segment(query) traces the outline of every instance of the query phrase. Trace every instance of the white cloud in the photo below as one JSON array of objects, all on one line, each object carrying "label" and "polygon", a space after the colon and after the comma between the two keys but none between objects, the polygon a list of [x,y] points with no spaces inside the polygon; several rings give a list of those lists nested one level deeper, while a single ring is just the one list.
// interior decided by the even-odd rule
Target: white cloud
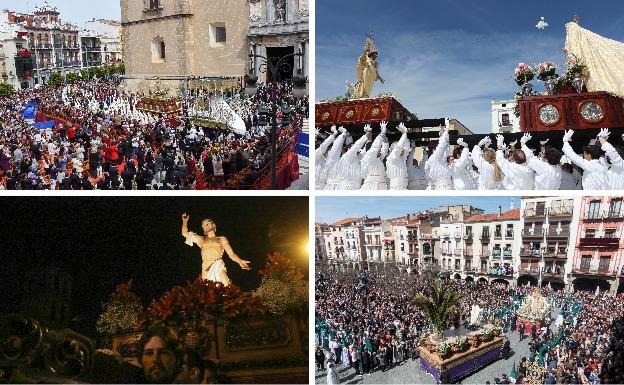
[{"label": "white cloud", "polygon": [[[386,81],[385,85],[377,84],[373,94],[390,91],[400,96],[404,105],[422,118],[454,117],[458,119],[475,133],[486,133],[490,131],[490,102],[492,97],[503,99],[512,98],[517,88],[511,75],[518,62],[535,63],[547,60],[563,61],[561,50],[565,42],[562,36],[543,37],[536,32],[523,34],[479,34],[456,30],[423,33],[402,33],[390,35],[377,35],[377,45],[380,51],[380,72]],[[316,61],[317,65],[316,92],[318,100],[343,94],[345,81],[355,79],[354,68],[357,57],[361,52],[361,36],[345,35],[332,35],[329,42],[324,37],[318,39]],[[535,81],[536,89],[539,82]]]}]

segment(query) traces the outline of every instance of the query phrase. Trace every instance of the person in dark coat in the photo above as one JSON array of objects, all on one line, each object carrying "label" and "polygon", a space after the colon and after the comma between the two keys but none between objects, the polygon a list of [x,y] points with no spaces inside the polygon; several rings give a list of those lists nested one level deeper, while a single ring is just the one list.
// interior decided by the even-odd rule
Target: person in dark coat
[{"label": "person in dark coat", "polygon": [[535,324],[534,322],[531,326],[531,338],[534,340],[536,337],[537,333],[537,329]]},{"label": "person in dark coat", "polygon": [[364,374],[370,375],[370,371],[372,358],[368,348],[364,348],[366,349],[362,352],[362,358],[361,356],[363,374],[366,373]]}]

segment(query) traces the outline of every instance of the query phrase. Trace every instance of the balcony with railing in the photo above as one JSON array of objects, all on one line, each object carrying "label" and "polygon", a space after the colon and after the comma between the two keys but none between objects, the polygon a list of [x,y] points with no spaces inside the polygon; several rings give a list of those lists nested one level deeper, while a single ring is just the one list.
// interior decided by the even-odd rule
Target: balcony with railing
[{"label": "balcony with railing", "polygon": [[566,206],[564,207],[550,207],[548,210],[548,215],[551,217],[569,217],[573,215],[573,207],[571,206]]},{"label": "balcony with railing", "polygon": [[567,225],[566,227],[560,228],[550,229],[546,235],[547,238],[569,238],[570,234],[569,228]]},{"label": "balcony with railing", "polygon": [[82,51],[87,52],[101,52],[101,46],[82,46]]},{"label": "balcony with railing", "polygon": [[492,256],[495,257],[500,257],[501,255],[501,249],[493,249],[492,252]]},{"label": "balcony with railing", "polygon": [[539,207],[535,208],[535,207],[530,208],[526,208],[524,212],[524,217],[530,218],[535,217],[545,217],[547,211],[545,207]]},{"label": "balcony with railing", "polygon": [[581,266],[581,267],[573,269],[573,274],[578,275],[585,275],[606,276],[610,276],[614,277],[618,275],[618,272],[614,270],[606,268],[595,268],[585,267]]},{"label": "balcony with railing", "polygon": [[580,238],[579,243],[579,247],[584,248],[611,249],[616,249],[619,247],[620,239],[613,237],[583,237],[585,238]]},{"label": "balcony with railing", "polygon": [[614,220],[620,220],[624,219],[624,205],[619,204],[614,206],[609,207],[609,209],[600,210],[596,210],[596,208],[590,204],[586,206],[586,209],[583,218],[586,221]]},{"label": "balcony with railing", "polygon": [[488,275],[493,276],[500,276],[509,277],[513,276],[513,270],[514,269],[510,268],[498,267],[500,268],[492,268],[488,270]]},{"label": "balcony with railing", "polygon": [[482,242],[483,243],[489,243],[490,239],[490,232],[482,232],[480,238],[480,239]]},{"label": "balcony with railing", "polygon": [[502,231],[495,231],[494,234],[494,238],[497,239],[501,239],[502,237]]},{"label": "balcony with railing", "polygon": [[504,249],[503,252],[503,257],[507,258],[511,258],[512,256],[512,250],[510,249]]}]

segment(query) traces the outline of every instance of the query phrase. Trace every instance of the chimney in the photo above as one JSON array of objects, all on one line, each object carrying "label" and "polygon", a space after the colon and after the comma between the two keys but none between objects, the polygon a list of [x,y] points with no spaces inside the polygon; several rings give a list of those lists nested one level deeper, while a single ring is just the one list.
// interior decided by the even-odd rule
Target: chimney
[{"label": "chimney", "polygon": [[498,206],[498,211],[500,217],[502,214],[502,209],[501,205]]}]

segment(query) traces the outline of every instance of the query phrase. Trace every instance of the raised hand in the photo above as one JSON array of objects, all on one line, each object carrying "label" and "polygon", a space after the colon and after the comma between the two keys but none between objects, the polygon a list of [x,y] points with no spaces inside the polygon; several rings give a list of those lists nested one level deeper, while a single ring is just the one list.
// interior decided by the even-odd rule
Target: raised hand
[{"label": "raised hand", "polygon": [[545,146],[549,141],[549,139],[547,139],[543,141],[540,141],[540,145],[543,146]]},{"label": "raised hand", "polygon": [[489,136],[487,136],[483,138],[478,142],[478,146],[481,147],[487,147],[491,144],[491,140]]},{"label": "raised hand", "polygon": [[497,142],[497,146],[500,148],[504,146],[504,136],[499,134],[496,136]]},{"label": "raised hand", "polygon": [[342,126],[338,128],[339,132],[344,133],[348,132],[347,131],[346,128],[345,128]]},{"label": "raised hand", "polygon": [[572,130],[567,130],[564,135],[563,137],[563,141],[566,142],[567,142],[571,141],[572,135],[573,137],[574,131]]},{"label": "raised hand", "polygon": [[610,133],[608,129],[609,128],[601,128],[601,129],[598,135],[599,138],[604,138],[605,140],[609,138]]},{"label": "raised hand", "polygon": [[510,147],[513,148],[515,148],[516,144],[517,144],[518,140],[514,140],[514,141],[510,143]]},{"label": "raised hand", "polygon": [[181,217],[182,219],[182,221],[187,222],[189,219],[189,214],[187,213],[183,213]]},{"label": "raised hand", "polygon": [[380,124],[381,132],[383,134],[385,134],[387,130],[387,123],[386,121],[382,121]]},{"label": "raised hand", "polygon": [[364,132],[367,133],[372,132],[372,126],[370,124],[366,124],[364,127]]},{"label": "raised hand", "polygon": [[397,128],[401,133],[405,133],[407,131],[407,127],[405,126],[403,122],[401,122],[397,127]]},{"label": "raised hand", "polygon": [[460,146],[467,148],[468,146],[468,145],[464,140],[463,138],[459,138],[457,141],[457,144]]},{"label": "raised hand", "polygon": [[333,134],[336,134],[337,133],[337,129],[335,125],[333,125],[330,129]]},{"label": "raised hand", "polygon": [[520,142],[522,145],[526,145],[527,142],[531,140],[532,136],[528,133],[525,133],[520,140]]},{"label": "raised hand", "polygon": [[238,262],[239,266],[244,270],[250,270],[250,265],[249,267],[250,261],[244,260],[242,260]]}]

